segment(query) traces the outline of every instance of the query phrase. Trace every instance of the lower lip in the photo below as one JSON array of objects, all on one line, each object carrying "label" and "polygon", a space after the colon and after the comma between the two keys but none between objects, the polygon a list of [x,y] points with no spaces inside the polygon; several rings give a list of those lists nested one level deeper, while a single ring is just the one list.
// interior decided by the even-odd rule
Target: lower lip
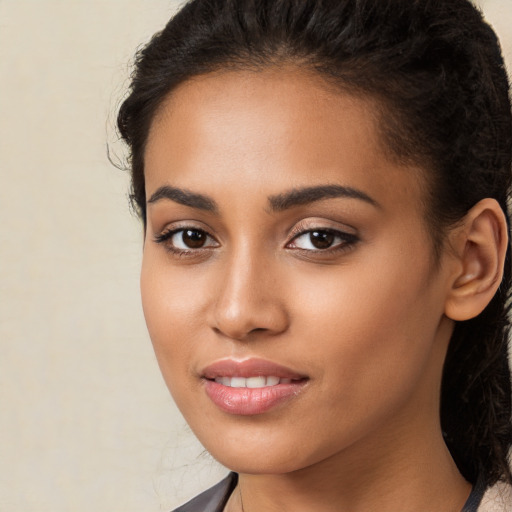
[{"label": "lower lip", "polygon": [[236,415],[255,415],[264,413],[286,401],[290,400],[297,396],[305,384],[307,380],[294,381],[290,383],[264,387],[262,388],[236,388],[225,386],[212,380],[205,380],[205,389],[206,393],[213,403],[225,412]]}]

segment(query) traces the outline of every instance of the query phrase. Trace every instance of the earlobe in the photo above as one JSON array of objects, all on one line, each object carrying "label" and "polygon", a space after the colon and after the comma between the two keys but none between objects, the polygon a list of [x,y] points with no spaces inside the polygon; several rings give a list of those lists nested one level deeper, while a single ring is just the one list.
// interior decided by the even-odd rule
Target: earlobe
[{"label": "earlobe", "polygon": [[502,280],[504,263],[508,244],[508,231],[505,216],[497,201],[493,199],[487,198],[479,202],[469,211],[460,227],[456,228],[457,234],[457,242],[455,250],[458,265],[455,274],[452,278],[449,292],[445,306],[445,314],[454,321],[464,321],[475,317],[483,311],[496,292]]}]

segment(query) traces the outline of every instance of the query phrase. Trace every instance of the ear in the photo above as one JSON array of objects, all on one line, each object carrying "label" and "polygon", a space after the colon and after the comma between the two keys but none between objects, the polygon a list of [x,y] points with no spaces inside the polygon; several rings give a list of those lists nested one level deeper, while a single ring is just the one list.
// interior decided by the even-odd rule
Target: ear
[{"label": "ear", "polygon": [[486,198],[477,203],[466,215],[461,225],[456,228],[452,245],[455,251],[456,262],[445,307],[445,315],[455,321],[461,321],[473,318],[483,311],[495,294],[502,280],[505,257],[508,245],[508,230],[505,216],[498,202],[490,198]]}]

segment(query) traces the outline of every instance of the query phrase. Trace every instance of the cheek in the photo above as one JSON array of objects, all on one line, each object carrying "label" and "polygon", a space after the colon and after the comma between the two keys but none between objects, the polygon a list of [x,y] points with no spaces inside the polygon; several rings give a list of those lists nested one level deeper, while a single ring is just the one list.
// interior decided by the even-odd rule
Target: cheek
[{"label": "cheek", "polygon": [[407,264],[407,259],[394,258],[394,264],[389,266],[384,257],[368,266],[362,261],[350,267],[340,267],[334,276],[330,273],[313,275],[302,290],[296,289],[292,296],[308,298],[299,303],[294,317],[298,319],[297,332],[302,332],[304,340],[315,340],[309,352],[317,371],[328,384],[339,381],[339,393],[325,395],[326,399],[339,400],[339,394],[365,399],[381,395],[379,389],[393,394],[400,388],[411,387],[427,363],[435,335],[442,313],[441,301],[434,286],[428,286],[429,263],[413,260],[415,265]]},{"label": "cheek", "polygon": [[172,381],[191,371],[190,362],[194,352],[194,345],[199,339],[198,331],[205,317],[204,304],[205,290],[208,284],[202,279],[195,279],[192,283],[188,274],[176,271],[169,263],[165,255],[156,254],[150,249],[145,249],[142,266],[140,283],[142,303],[145,319],[156,356],[166,383],[173,393]]}]

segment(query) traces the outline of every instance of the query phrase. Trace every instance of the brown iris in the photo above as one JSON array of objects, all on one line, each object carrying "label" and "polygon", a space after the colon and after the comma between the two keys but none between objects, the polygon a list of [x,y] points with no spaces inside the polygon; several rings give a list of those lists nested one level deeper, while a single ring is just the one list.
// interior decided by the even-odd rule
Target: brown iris
[{"label": "brown iris", "polygon": [[332,246],[335,238],[334,234],[328,231],[312,231],[310,234],[310,240],[313,246],[318,249],[326,249]]},{"label": "brown iris", "polygon": [[207,237],[206,233],[202,231],[198,230],[192,230],[188,229],[183,231],[182,238],[183,243],[188,247],[192,249],[195,249],[203,247],[206,241]]}]

